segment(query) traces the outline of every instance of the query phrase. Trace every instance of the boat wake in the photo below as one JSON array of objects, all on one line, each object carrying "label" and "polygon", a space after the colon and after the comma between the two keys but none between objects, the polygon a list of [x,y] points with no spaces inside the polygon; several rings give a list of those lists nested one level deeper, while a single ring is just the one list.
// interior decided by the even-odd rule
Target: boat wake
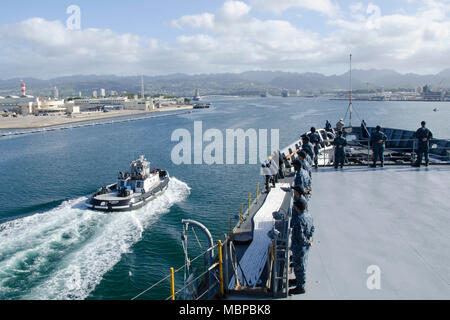
[{"label": "boat wake", "polygon": [[53,210],[8,222],[0,225],[0,299],[55,300],[81,300],[87,298],[100,282],[104,274],[110,270],[120,261],[122,254],[129,252],[131,246],[141,240],[144,230],[157,221],[160,215],[168,212],[173,205],[186,199],[190,193],[188,185],[175,178],[171,178],[168,189],[162,194],[142,208],[129,212],[104,213],[88,210],[85,204],[87,197],[66,201]]}]

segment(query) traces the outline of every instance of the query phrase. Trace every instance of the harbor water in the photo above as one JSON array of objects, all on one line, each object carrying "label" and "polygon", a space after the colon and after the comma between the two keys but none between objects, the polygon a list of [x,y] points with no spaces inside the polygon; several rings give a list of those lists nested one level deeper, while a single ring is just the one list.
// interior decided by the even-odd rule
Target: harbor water
[{"label": "harbor water", "polygon": [[[168,274],[171,267],[178,268],[185,262],[180,237],[182,219],[198,220],[209,228],[215,240],[229,230],[230,217],[235,224],[243,201],[248,201],[249,192],[256,193],[257,182],[262,181],[258,165],[174,165],[170,154],[177,143],[170,140],[176,129],[187,129],[194,136],[194,121],[202,121],[203,130],[218,129],[225,135],[226,129],[279,129],[280,147],[288,145],[313,126],[322,127],[328,119],[333,125],[346,114],[347,101],[332,101],[322,98],[236,98],[222,97],[210,99],[213,108],[178,115],[105,125],[0,138],[0,299],[130,299]],[[131,212],[107,214],[88,210],[84,204],[88,196],[102,186],[115,182],[118,172],[127,170],[130,161],[137,159],[143,153],[158,168],[167,169],[172,177],[168,190],[161,196],[142,208]],[[436,138],[450,138],[450,102],[379,102],[359,101],[354,103],[354,126],[364,119],[367,125],[416,130],[422,120],[426,120]],[[167,283],[142,297],[146,299],[164,299],[170,295]]]}]

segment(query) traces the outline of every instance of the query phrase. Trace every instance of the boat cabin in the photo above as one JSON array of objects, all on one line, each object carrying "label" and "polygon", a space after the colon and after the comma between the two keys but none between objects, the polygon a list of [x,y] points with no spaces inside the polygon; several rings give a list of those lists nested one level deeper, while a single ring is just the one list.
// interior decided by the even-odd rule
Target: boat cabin
[{"label": "boat cabin", "polygon": [[150,172],[150,162],[145,159],[142,155],[138,160],[131,162],[130,167],[130,173],[125,173],[120,172],[118,180],[118,194],[124,196],[128,196],[134,193],[145,193],[158,183],[159,178],[159,174],[155,172]]}]

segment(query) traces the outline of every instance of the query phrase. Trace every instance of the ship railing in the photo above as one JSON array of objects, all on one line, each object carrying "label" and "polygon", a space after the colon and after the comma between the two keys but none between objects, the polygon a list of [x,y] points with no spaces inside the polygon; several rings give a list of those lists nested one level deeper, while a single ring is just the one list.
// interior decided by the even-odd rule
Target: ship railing
[{"label": "ship railing", "polygon": [[[207,249],[177,269],[171,268],[168,275],[141,292],[131,300],[141,299],[158,288],[169,291],[170,293],[165,300],[197,300],[204,299],[223,298],[226,294],[230,292],[229,287],[232,276],[235,276],[236,289],[244,287],[248,284],[244,272],[241,268],[232,237],[236,230],[232,228],[233,218],[230,218],[229,225],[229,233],[224,235],[224,241],[219,240],[215,245]],[[268,261],[270,269],[270,278],[266,287],[272,289],[278,285],[274,283],[279,281],[278,274],[280,274],[279,265],[288,266],[287,262],[280,264],[279,254],[280,246],[286,242],[284,235],[283,238],[275,239],[272,246],[269,248]],[[184,277],[183,285],[176,289],[176,276],[178,275],[181,283],[181,275],[182,271],[192,267],[193,263],[203,257],[210,255],[216,251],[218,252],[207,267],[199,274],[194,277]],[[255,197],[249,192],[248,207],[244,212],[244,203],[242,203],[240,215],[235,216],[239,221],[237,228],[248,219],[253,211],[258,209],[258,205],[264,200],[260,192],[260,183],[258,183]],[[186,295],[192,288],[196,288],[194,295]],[[289,233],[289,221],[285,225]],[[229,270],[230,265],[233,270]],[[223,238],[220,234],[219,239]],[[271,271],[276,269],[279,271]]]},{"label": "ship railing", "polygon": [[[386,140],[385,145],[387,150],[395,152],[404,153],[407,157],[409,153],[409,161],[413,163],[417,160],[418,150],[419,146],[418,139],[414,138],[408,139],[390,139]],[[431,139],[429,142],[429,155],[434,158],[441,159],[444,161],[450,161],[450,152],[449,154],[450,147],[440,146],[435,143],[442,141],[438,139]],[[357,139],[350,141],[352,145],[356,144],[360,146],[364,146],[367,147],[367,153],[368,161],[370,161],[372,146],[369,139]]]},{"label": "ship railing", "polygon": [[[194,286],[198,283],[208,283],[210,286],[198,295],[192,297],[192,300],[199,300],[206,296],[206,298],[217,291],[217,287],[224,288],[223,265],[223,259],[222,254],[223,247],[227,245],[228,240],[227,238],[223,244],[220,240],[215,246],[209,248],[177,269],[171,268],[169,274],[165,277],[143,291],[130,300],[137,300],[143,297],[150,292],[158,287],[165,286],[167,287],[167,282],[169,282],[170,295],[163,300],[169,300],[186,299],[180,296],[188,289]],[[187,280],[183,286],[176,290],[175,276],[190,267],[194,262],[215,250],[215,249],[219,249],[219,254],[216,258],[217,261],[210,266],[206,268],[206,270],[194,278]],[[212,281],[207,281],[209,277]]]},{"label": "ship railing", "polygon": [[291,228],[290,228],[292,216],[290,209],[283,218],[279,222],[278,230],[280,233],[272,241],[267,253],[267,269],[269,272],[266,287],[274,298],[284,297],[284,298],[288,297],[288,291],[289,287],[288,283],[289,279],[289,258],[290,256],[289,251],[291,246],[290,242],[291,234]]},{"label": "ship railing", "polygon": [[[401,160],[413,163],[417,160],[419,143],[418,145],[418,140],[413,138],[414,139],[389,139],[385,141],[386,150],[401,154],[393,158],[402,158],[396,160]],[[444,163],[450,163],[450,147],[435,144],[443,140],[438,139],[431,139],[429,143],[429,157],[441,161]],[[356,147],[367,148],[367,163],[371,162],[372,158],[372,146],[369,139],[354,139],[349,141],[347,148]],[[334,160],[334,153],[335,147],[330,150],[320,150],[319,157],[321,166],[329,166]],[[347,156],[347,160],[356,160],[356,157],[351,155]]]}]

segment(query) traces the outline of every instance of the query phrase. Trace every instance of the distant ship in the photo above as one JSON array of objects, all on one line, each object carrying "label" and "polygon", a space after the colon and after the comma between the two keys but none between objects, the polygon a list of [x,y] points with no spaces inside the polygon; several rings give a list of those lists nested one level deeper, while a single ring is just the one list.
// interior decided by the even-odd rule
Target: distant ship
[{"label": "distant ship", "polygon": [[130,163],[130,173],[119,172],[118,183],[103,187],[89,198],[86,203],[89,208],[96,210],[109,212],[120,211],[129,211],[137,209],[143,206],[151,200],[167,189],[170,178],[168,172],[163,170],[158,170],[150,171],[150,163],[142,156],[137,160]]},{"label": "distant ship", "polygon": [[195,101],[201,101],[202,99],[200,95],[200,93],[199,89],[196,89],[195,94],[192,100]]},{"label": "distant ship", "polygon": [[209,109],[211,106],[211,104],[198,104],[194,105],[193,109]]}]

